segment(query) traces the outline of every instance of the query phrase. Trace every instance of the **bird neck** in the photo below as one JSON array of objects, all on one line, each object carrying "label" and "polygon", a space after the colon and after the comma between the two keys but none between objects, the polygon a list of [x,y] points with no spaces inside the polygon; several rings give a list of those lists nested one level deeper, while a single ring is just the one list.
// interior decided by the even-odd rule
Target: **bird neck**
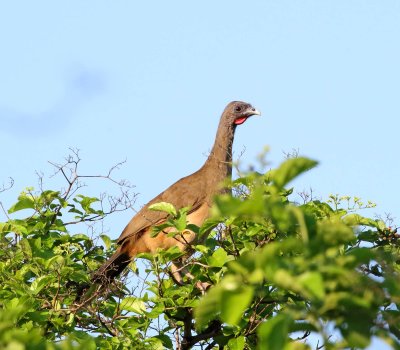
[{"label": "bird neck", "polygon": [[219,125],[217,132],[215,141],[211,151],[206,162],[204,166],[206,167],[210,166],[217,170],[216,177],[215,181],[221,181],[228,177],[231,177],[232,169],[232,148],[236,126],[231,124],[227,124],[223,117]]}]

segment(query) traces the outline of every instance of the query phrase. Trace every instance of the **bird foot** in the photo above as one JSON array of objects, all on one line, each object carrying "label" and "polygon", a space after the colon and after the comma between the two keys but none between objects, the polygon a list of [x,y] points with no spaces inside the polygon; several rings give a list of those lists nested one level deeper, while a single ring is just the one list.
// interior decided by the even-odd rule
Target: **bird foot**
[{"label": "bird foot", "polygon": [[211,287],[211,283],[198,281],[195,285],[196,285],[196,288],[200,290],[203,296],[205,294],[207,290]]}]

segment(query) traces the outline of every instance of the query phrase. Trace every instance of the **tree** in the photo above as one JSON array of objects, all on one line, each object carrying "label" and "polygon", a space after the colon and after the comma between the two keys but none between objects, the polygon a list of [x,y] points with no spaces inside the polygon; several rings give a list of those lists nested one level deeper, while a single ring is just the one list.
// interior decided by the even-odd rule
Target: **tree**
[{"label": "tree", "polygon": [[[382,220],[361,216],[360,211],[374,205],[362,203],[360,199],[333,195],[325,202],[303,193],[301,203],[294,201],[294,190],[287,185],[298,176],[314,167],[317,162],[301,157],[287,159],[278,168],[262,173],[250,172],[227,184],[234,193],[216,197],[212,217],[201,227],[189,226],[204,239],[189,248],[192,255],[171,249],[153,256],[142,254],[143,264],[131,263],[131,273],[124,275],[107,287],[92,286],[85,301],[76,297],[82,294],[81,285],[90,282],[90,275],[116,248],[107,235],[101,234],[102,243],[82,231],[88,224],[101,223],[108,216],[132,206],[128,183],[115,181],[112,177],[113,168],[106,176],[96,176],[115,183],[122,191],[119,197],[101,196],[97,198],[83,195],[83,181],[94,177],[78,175],[79,154],[75,151],[62,166],[55,164],[57,173],[62,175],[68,183],[65,190],[26,189],[7,213],[5,222],[0,223],[0,349],[191,349],[258,349],[365,348],[374,336],[385,340],[395,348],[400,348],[399,234]],[[186,209],[178,210],[162,202],[153,210],[165,210],[171,215],[168,224],[177,236],[186,229]],[[179,286],[168,271],[172,259],[182,259],[185,269],[192,275]],[[196,286],[200,283],[210,286],[205,293]],[[160,227],[154,229],[154,235],[163,234]]]}]

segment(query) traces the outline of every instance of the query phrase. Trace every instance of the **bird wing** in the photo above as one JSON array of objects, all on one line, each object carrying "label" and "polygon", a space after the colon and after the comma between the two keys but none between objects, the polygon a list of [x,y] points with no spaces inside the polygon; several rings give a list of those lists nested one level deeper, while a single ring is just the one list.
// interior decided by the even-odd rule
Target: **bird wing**
[{"label": "bird wing", "polygon": [[149,206],[156,203],[163,202],[171,203],[178,210],[185,207],[190,207],[189,213],[193,212],[199,208],[206,200],[204,185],[204,181],[202,181],[202,176],[197,172],[181,179],[180,179],[145,205],[129,222],[121,234],[118,240],[118,244],[122,244],[127,238],[133,237],[135,240],[141,237],[142,235],[149,227],[160,224],[167,219],[168,215],[166,212],[149,210]]}]

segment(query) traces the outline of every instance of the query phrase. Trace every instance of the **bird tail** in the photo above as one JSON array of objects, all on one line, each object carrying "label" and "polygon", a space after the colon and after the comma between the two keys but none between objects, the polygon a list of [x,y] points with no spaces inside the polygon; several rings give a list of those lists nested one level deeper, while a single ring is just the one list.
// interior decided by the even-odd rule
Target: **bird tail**
[{"label": "bird tail", "polygon": [[104,263],[103,263],[93,275],[91,279],[93,283],[108,284],[124,270],[126,266],[130,263],[131,259],[127,253],[122,251],[119,249]]}]

